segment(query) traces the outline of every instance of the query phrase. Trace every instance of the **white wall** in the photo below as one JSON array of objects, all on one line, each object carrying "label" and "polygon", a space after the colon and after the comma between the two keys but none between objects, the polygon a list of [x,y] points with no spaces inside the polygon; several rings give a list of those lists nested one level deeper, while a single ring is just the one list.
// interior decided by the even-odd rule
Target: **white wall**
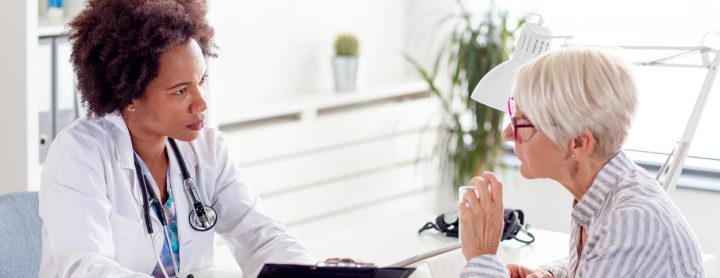
[{"label": "white wall", "polygon": [[[509,169],[503,174],[504,186],[504,203],[506,207],[519,208],[525,212],[526,220],[533,227],[549,230],[564,232],[570,232],[570,216],[573,197],[557,182],[545,179],[535,180],[528,180],[521,177],[516,169]],[[712,192],[689,189],[678,188],[671,195],[672,199],[683,214],[695,233],[700,243],[703,253],[720,255],[720,237],[716,234],[720,227],[717,221],[717,213],[720,209],[720,192]],[[715,277],[720,277],[720,273],[716,273]]]},{"label": "white wall", "polygon": [[404,62],[399,54],[405,49],[406,13],[406,1],[362,0],[317,0],[301,1],[283,0],[261,1],[216,1],[209,1],[209,19],[216,32],[216,43],[220,46],[219,57],[211,61],[211,82],[213,97],[222,101],[243,101],[280,95],[310,93],[332,90],[331,58],[333,54],[333,42],[335,35],[341,32],[351,32],[357,35],[360,43],[361,73],[360,86],[378,86],[395,83],[407,77]]},{"label": "white wall", "polygon": [[[541,14],[547,24],[556,35],[568,34],[575,36],[576,40],[587,42],[635,44],[644,44],[651,43],[669,45],[699,44],[702,37],[707,31],[713,30],[718,31],[720,27],[720,20],[717,16],[717,12],[720,8],[720,2],[712,0],[637,0],[631,1],[615,0],[593,1],[554,0],[546,1],[518,0],[498,2],[501,7],[508,9],[515,15],[521,15],[532,12]],[[473,0],[467,0],[468,3],[475,3],[480,5],[487,1]]]},{"label": "white wall", "polygon": [[[420,0],[407,0],[408,3],[406,7],[407,13],[406,43],[407,47],[407,53],[415,59],[426,68],[431,68],[436,54],[439,49],[448,39],[448,25],[439,23],[443,18],[451,14],[455,11],[454,1]],[[417,76],[413,69],[413,75]]]},{"label": "white wall", "polygon": [[0,187],[0,194],[16,191],[23,191],[36,186],[39,179],[37,169],[38,146],[37,142],[38,118],[35,108],[35,83],[33,82],[36,68],[35,56],[37,45],[36,29],[37,25],[37,1],[9,1],[3,5],[3,14],[0,18],[0,26],[6,26],[3,33],[2,51],[0,51],[0,82],[3,86],[2,98],[3,102],[0,114],[3,123],[0,144],[2,151],[0,158],[0,176],[2,180]]}]

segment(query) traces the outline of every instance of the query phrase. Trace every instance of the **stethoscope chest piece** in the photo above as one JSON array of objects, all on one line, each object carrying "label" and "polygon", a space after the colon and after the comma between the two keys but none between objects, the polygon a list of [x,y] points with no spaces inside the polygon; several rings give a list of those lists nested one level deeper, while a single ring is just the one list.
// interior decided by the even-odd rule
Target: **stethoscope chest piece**
[{"label": "stethoscope chest piece", "polygon": [[194,179],[190,176],[185,164],[184,160],[181,155],[174,140],[170,138],[169,140],[180,166],[183,179],[183,186],[189,201],[190,206],[192,206],[189,215],[189,223],[192,228],[198,231],[206,231],[212,229],[215,225],[217,221],[217,213],[211,206],[205,205],[202,201]]},{"label": "stethoscope chest piece", "polygon": [[205,206],[201,204],[195,204],[203,207],[200,210],[198,206],[191,212],[189,216],[189,220],[190,226],[194,229],[198,231],[206,231],[214,227],[217,220],[217,216],[216,212],[213,208],[209,206]]}]

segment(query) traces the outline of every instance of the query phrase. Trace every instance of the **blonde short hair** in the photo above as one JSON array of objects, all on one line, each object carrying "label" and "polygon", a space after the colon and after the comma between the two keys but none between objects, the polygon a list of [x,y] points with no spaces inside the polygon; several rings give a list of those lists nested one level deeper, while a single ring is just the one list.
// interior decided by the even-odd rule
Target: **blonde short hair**
[{"label": "blonde short hair", "polygon": [[619,152],[627,136],[637,105],[637,92],[628,64],[616,56],[598,50],[577,48],[567,48],[547,53],[531,61],[520,69],[514,88],[514,96],[517,107],[524,112],[530,121],[552,141],[557,144],[574,138],[587,129],[592,133],[596,141],[595,154],[610,158]]}]

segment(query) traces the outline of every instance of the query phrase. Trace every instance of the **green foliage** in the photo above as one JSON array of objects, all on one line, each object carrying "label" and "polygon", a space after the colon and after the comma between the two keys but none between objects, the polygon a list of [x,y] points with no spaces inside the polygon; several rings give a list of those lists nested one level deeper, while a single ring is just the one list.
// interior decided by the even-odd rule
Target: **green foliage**
[{"label": "green foliage", "polygon": [[347,33],[343,33],[336,36],[335,40],[334,45],[335,52],[337,56],[358,56],[358,41],[354,34]]},{"label": "green foliage", "polygon": [[[446,120],[443,125],[438,143],[435,148],[435,155],[440,157],[442,173],[452,174],[453,187],[457,187],[465,184],[473,177],[485,171],[493,171],[499,167],[502,153],[502,126],[503,112],[494,109],[474,101],[470,97],[477,83],[494,67],[507,60],[511,49],[510,43],[516,30],[524,23],[524,19],[520,19],[514,29],[509,29],[507,12],[497,12],[494,7],[477,22],[477,18],[464,7],[461,0],[457,0],[460,13],[449,16],[443,19],[440,24],[454,23],[447,41],[436,55],[431,69],[429,70],[420,65],[415,59],[406,54],[405,59],[412,64],[433,93],[441,102]],[[446,78],[449,82],[449,88],[441,91],[437,82],[440,65],[444,60],[448,69]]]}]

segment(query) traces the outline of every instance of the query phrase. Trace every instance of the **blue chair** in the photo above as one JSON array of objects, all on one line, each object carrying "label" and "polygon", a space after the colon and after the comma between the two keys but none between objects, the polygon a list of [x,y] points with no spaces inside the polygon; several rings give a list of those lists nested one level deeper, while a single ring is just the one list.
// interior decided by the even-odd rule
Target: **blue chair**
[{"label": "blue chair", "polygon": [[38,213],[38,192],[17,192],[0,196],[0,277],[37,277],[39,268],[42,245],[42,237],[41,235],[42,223]]}]

